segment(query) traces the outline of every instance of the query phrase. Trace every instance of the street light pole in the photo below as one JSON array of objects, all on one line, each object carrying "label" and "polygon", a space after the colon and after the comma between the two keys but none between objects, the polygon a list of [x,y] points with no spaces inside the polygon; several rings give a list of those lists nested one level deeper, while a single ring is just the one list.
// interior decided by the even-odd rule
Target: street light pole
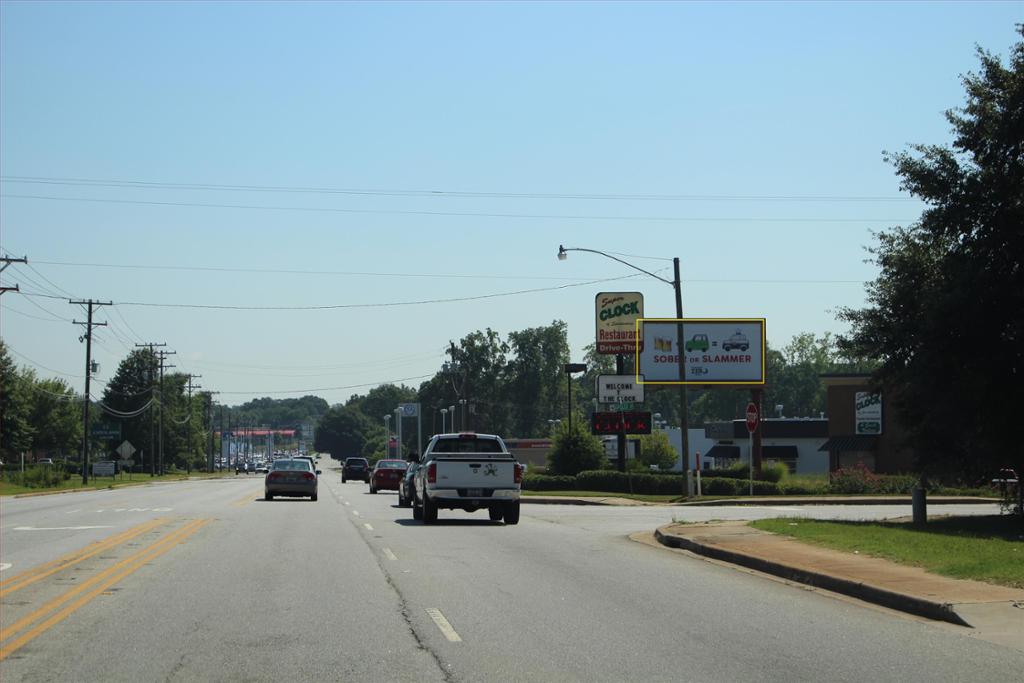
[{"label": "street light pole", "polygon": [[386,457],[391,458],[390,439],[390,424],[391,414],[383,416],[384,421],[386,434],[385,445],[385,449]]},{"label": "street light pole", "polygon": [[441,433],[446,433],[446,417],[448,412],[447,408],[441,408],[440,411],[442,418],[442,428]]},{"label": "street light pole", "polygon": [[[598,250],[583,248],[566,248],[560,244],[558,255],[559,260],[566,260],[568,251],[579,251],[597,254],[618,262],[631,268],[654,278],[673,287],[675,295],[676,317],[681,320],[683,315],[681,288],[680,266],[679,257],[673,258],[674,274],[674,280],[670,281],[656,274],[638,267],[622,259]],[[688,441],[688,415],[687,388],[685,384],[680,383],[679,388],[680,415],[681,419],[682,465],[684,479],[688,481],[689,464]],[[685,358],[683,352],[683,328],[682,323],[677,323],[677,344],[678,374],[680,382],[685,381]],[[688,484],[686,492],[688,496]]]}]

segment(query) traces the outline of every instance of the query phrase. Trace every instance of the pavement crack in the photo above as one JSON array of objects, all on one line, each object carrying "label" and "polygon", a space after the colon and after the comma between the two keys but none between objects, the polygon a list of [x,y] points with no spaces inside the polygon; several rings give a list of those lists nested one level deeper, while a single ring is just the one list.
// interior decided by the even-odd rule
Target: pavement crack
[{"label": "pavement crack", "polygon": [[377,553],[373,554],[387,584],[397,597],[399,604],[399,613],[404,621],[418,649],[423,651],[430,655],[436,664],[441,675],[446,683],[456,683],[457,679],[449,666],[445,665],[439,654],[430,647],[420,635],[412,621],[410,608],[406,599],[401,590],[394,581]]}]

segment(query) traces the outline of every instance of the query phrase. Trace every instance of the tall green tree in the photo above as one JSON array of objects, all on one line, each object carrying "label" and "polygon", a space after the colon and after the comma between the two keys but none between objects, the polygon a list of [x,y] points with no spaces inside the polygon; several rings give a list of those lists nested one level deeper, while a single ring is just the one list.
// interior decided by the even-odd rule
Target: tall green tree
[{"label": "tall green tree", "polygon": [[341,460],[350,457],[362,455],[364,444],[373,431],[373,427],[366,416],[358,409],[346,406],[333,406],[321,418],[315,430],[314,450],[330,453],[333,458]]},{"label": "tall green tree", "polygon": [[[133,415],[129,417],[119,417],[115,414],[102,414],[102,420],[121,423],[122,439],[126,440],[137,449],[134,459],[148,471],[155,455],[155,432],[153,424],[157,407],[150,401],[158,396],[152,389],[157,380],[157,365],[155,355],[149,348],[132,350],[119,364],[113,376],[104,389],[102,404],[118,413]],[[149,408],[143,412],[138,411],[149,404]]]},{"label": "tall green tree", "polygon": [[74,391],[63,379],[37,379],[34,372],[25,370],[22,377],[29,399],[28,419],[33,428],[32,449],[60,457],[80,451],[82,435],[82,405]]},{"label": "tall green tree", "polygon": [[511,434],[523,437],[540,436],[548,432],[548,420],[566,416],[567,389],[564,365],[569,359],[569,348],[567,338],[567,327],[564,321],[555,320],[550,325],[509,333],[509,344],[513,357],[507,367],[507,399],[512,417]]},{"label": "tall green tree", "polygon": [[961,77],[966,91],[966,106],[945,113],[953,132],[952,145],[913,145],[906,151],[886,155],[901,180],[901,188],[928,205],[917,223],[883,232],[871,250],[881,273],[868,287],[868,307],[843,310],[840,316],[853,330],[841,343],[852,354],[879,359],[880,366],[872,377],[909,432],[922,467],[973,478],[1011,464],[1024,473],[1024,451],[1018,445],[1017,415],[1024,399],[1024,170],[1024,40],[1013,45],[1008,64],[979,47],[980,71]]},{"label": "tall green tree", "polygon": [[28,450],[31,446],[34,431],[29,420],[30,402],[28,392],[32,390],[27,387],[9,353],[4,341],[0,338],[0,454],[5,463],[12,461],[22,452]]}]

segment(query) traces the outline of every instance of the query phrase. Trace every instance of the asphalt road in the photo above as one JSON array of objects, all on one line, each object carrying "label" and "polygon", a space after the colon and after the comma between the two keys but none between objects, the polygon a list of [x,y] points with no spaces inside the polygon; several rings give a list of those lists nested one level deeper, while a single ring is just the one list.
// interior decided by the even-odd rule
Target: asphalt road
[{"label": "asphalt road", "polygon": [[[519,526],[489,522],[485,513],[440,512],[440,524],[428,527],[416,522],[391,491],[370,496],[364,483],[341,483],[337,472],[326,468],[317,503],[303,499],[262,501],[262,476],[165,484],[133,489],[5,500],[0,503],[0,562],[12,565],[0,573],[0,679],[5,681],[296,680],[396,681],[625,680],[720,681],[918,681],[1015,680],[1024,666],[1024,652],[973,639],[968,629],[928,622],[801,588],[628,538],[670,521],[795,515],[860,518],[907,515],[906,506],[771,508],[625,508],[525,505]],[[942,512],[989,513],[991,506],[943,507]]]}]

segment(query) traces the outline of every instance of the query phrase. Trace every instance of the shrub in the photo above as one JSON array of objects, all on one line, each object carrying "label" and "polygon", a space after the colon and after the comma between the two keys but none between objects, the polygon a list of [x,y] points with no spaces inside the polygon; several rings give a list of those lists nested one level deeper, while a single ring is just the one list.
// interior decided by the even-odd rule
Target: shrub
[{"label": "shrub", "polygon": [[27,467],[23,473],[18,469],[8,471],[3,474],[4,479],[10,483],[30,488],[48,488],[57,486],[71,477],[70,473],[65,471],[61,465]]},{"label": "shrub", "polygon": [[581,414],[577,414],[570,433],[567,421],[560,422],[554,429],[552,449],[548,456],[548,469],[551,474],[573,476],[584,470],[597,469],[604,465],[606,458],[602,442],[588,431],[588,424]]},{"label": "shrub", "polygon": [[580,472],[576,478],[576,487],[580,490],[602,491],[654,495],[682,495],[682,479],[679,475],[663,474],[642,474],[624,473],[613,470],[591,470]]},{"label": "shrub", "polygon": [[778,483],[786,479],[789,475],[789,468],[783,463],[777,462],[770,465],[766,465],[762,467],[760,479],[763,481]]},{"label": "shrub", "polygon": [[[735,496],[748,495],[750,491],[750,480],[720,477],[702,478],[702,495],[714,495]],[[764,481],[754,481],[754,495],[780,495],[782,491],[778,483]]]},{"label": "shrub", "polygon": [[726,468],[716,469],[707,469],[702,472],[702,477],[707,478],[716,478],[745,479],[749,477],[749,465],[742,462],[738,462]]},{"label": "shrub", "polygon": [[522,488],[525,490],[536,491],[573,490],[577,488],[576,483],[576,477],[563,475],[559,476],[532,474],[528,474],[523,477]]},{"label": "shrub", "polygon": [[827,493],[827,484],[823,483],[819,484],[811,484],[803,482],[787,482],[779,483],[780,492],[784,495],[812,495]]}]

